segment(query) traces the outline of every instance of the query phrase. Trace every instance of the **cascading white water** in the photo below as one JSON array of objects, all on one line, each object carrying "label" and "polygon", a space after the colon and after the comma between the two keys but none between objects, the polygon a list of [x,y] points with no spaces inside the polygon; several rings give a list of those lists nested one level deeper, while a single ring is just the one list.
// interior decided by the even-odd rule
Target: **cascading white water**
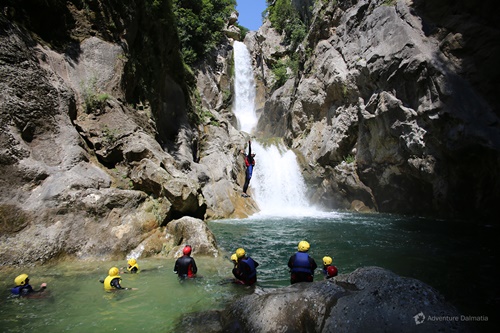
[{"label": "cascading white water", "polygon": [[253,70],[251,64],[251,58],[248,50],[244,43],[235,41],[233,46],[234,50],[235,83],[234,85],[235,91],[235,100],[233,110],[238,120],[241,130],[245,132],[250,133],[257,123],[257,118],[255,110],[255,84],[253,76]]},{"label": "cascading white water", "polygon": [[[309,205],[306,199],[306,187],[295,154],[286,148],[282,143],[265,147],[253,140],[252,145],[252,152],[256,153],[256,164],[250,184],[250,191],[261,210],[258,215],[269,216],[288,216],[307,215],[314,211]],[[235,102],[233,111],[241,126],[241,130],[250,133],[258,121],[255,110],[255,85],[253,77],[250,54],[244,43],[234,41],[235,74]]]}]

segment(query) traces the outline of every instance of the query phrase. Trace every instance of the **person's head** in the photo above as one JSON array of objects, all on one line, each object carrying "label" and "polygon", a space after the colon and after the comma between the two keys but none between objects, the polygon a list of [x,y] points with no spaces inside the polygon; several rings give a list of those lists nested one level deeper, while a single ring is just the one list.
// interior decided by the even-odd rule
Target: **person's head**
[{"label": "person's head", "polygon": [[334,277],[338,275],[338,271],[336,267],[332,265],[331,265],[327,267],[327,278],[329,278]]},{"label": "person's head", "polygon": [[238,260],[244,257],[246,254],[245,250],[242,248],[238,248],[235,253]]},{"label": "person's head", "polygon": [[326,257],[323,257],[323,262],[324,266],[326,266],[331,265],[333,260],[332,259],[332,258],[328,256],[324,256]]},{"label": "person's head", "polygon": [[114,276],[118,276],[119,273],[119,269],[117,267],[114,267],[110,268],[110,269],[108,273],[109,276],[114,277]]},{"label": "person's head", "polygon": [[235,252],[234,254],[232,254],[230,259],[232,260],[230,261],[237,262],[238,258]]},{"label": "person's head", "polygon": [[184,255],[188,255],[188,256],[190,255],[192,251],[192,247],[190,245],[186,245],[183,249],[183,253]]},{"label": "person's head", "polygon": [[300,241],[298,245],[298,251],[301,252],[307,252],[310,248],[310,244],[306,241],[302,240],[304,241]]},{"label": "person's head", "polygon": [[132,258],[127,261],[127,262],[129,266],[133,266],[137,264],[137,262],[135,258]]},{"label": "person's head", "polygon": [[22,286],[28,284],[29,280],[28,275],[26,274],[22,274],[18,276],[17,276],[14,281],[17,287],[18,286]]}]

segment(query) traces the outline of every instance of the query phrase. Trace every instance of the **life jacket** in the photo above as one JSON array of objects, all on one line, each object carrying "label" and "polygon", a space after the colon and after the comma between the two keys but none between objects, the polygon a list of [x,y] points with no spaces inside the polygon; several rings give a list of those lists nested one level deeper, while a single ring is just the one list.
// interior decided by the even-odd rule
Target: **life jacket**
[{"label": "life jacket", "polygon": [[109,276],[109,275],[105,278],[104,283],[104,289],[107,290],[112,290],[116,289],[111,284],[112,280],[116,279],[120,279],[121,282],[121,277],[119,276]]},{"label": "life jacket", "polygon": [[[248,257],[240,261],[246,264],[247,264],[250,270],[249,274],[247,275],[245,275],[245,279],[249,280],[255,277],[256,277],[257,272],[256,271],[255,262],[252,258]],[[245,271],[244,273],[246,273]]]},{"label": "life jacket", "polygon": [[[139,271],[139,267],[137,263],[132,266],[127,267],[127,270],[131,273],[137,273]],[[134,269],[135,267],[135,271]]]},{"label": "life jacket", "polygon": [[26,285],[17,286],[12,288],[11,289],[11,293],[15,295],[20,295],[28,293],[34,290],[30,287],[32,286],[28,284]]},{"label": "life jacket", "polygon": [[245,155],[245,163],[246,167],[249,167],[250,165],[254,166],[255,165],[255,161],[252,157],[251,159],[251,163],[247,155]]},{"label": "life jacket", "polygon": [[297,252],[295,255],[295,261],[294,259],[292,270],[291,268],[292,273],[297,273],[301,272],[304,273],[313,274],[312,270],[311,269],[311,265],[309,261],[309,256],[307,253],[303,252]]}]

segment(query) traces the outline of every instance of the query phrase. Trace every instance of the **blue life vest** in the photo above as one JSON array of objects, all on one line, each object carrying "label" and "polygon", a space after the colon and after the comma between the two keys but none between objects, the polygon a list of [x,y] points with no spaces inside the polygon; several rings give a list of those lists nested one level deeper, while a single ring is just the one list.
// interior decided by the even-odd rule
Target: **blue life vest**
[{"label": "blue life vest", "polygon": [[15,295],[19,295],[26,294],[34,290],[30,287],[32,286],[28,284],[26,285],[17,286],[12,288],[11,289],[11,293]]},{"label": "blue life vest", "polygon": [[248,276],[244,276],[247,280],[251,279],[255,277],[257,272],[256,273],[255,261],[251,258],[249,257],[240,261],[246,264],[247,264],[250,269],[250,272]]},{"label": "blue life vest", "polygon": [[309,256],[307,253],[303,252],[297,252],[295,255],[295,259],[293,263],[293,266],[291,270],[294,273],[300,273],[298,272],[304,273],[313,274],[312,270],[311,269],[311,265],[309,261]]}]

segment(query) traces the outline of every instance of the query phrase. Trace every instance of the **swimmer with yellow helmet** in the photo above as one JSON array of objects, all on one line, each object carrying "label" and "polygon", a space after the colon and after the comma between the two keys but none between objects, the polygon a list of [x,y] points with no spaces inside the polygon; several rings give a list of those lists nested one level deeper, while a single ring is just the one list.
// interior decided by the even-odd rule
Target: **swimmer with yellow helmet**
[{"label": "swimmer with yellow helmet", "polygon": [[304,240],[299,242],[298,247],[298,252],[291,256],[288,262],[288,267],[290,268],[291,278],[290,280],[292,284],[300,282],[313,282],[314,271],[317,267],[315,260],[307,253],[310,248],[310,244]]},{"label": "swimmer with yellow helmet", "polygon": [[129,258],[127,262],[127,271],[123,273],[138,273],[140,269],[136,259],[134,258]]},{"label": "swimmer with yellow helmet", "polygon": [[26,274],[20,274],[14,279],[15,287],[11,288],[11,291],[12,295],[21,296],[29,296],[30,294],[43,292],[46,289],[47,285],[46,283],[42,283],[39,290],[34,290],[32,286],[29,283],[29,276]]},{"label": "swimmer with yellow helmet", "polygon": [[334,277],[338,275],[338,270],[336,266],[332,265],[333,260],[332,259],[330,256],[324,256],[323,259],[323,269],[322,271],[325,277],[325,279],[328,279]]},{"label": "swimmer with yellow helmet", "polygon": [[119,275],[119,269],[116,267],[111,267],[109,271],[107,277],[102,281],[104,284],[104,288],[106,291],[119,290],[137,290],[137,288],[126,288],[121,286],[121,278]]},{"label": "swimmer with yellow helmet", "polygon": [[248,285],[252,285],[256,282],[257,278],[257,273],[256,268],[260,265],[250,257],[246,255],[246,251],[242,248],[238,248],[235,253],[231,256],[231,260],[236,259],[235,265],[232,271],[233,274],[236,279],[235,283],[240,284]]}]

